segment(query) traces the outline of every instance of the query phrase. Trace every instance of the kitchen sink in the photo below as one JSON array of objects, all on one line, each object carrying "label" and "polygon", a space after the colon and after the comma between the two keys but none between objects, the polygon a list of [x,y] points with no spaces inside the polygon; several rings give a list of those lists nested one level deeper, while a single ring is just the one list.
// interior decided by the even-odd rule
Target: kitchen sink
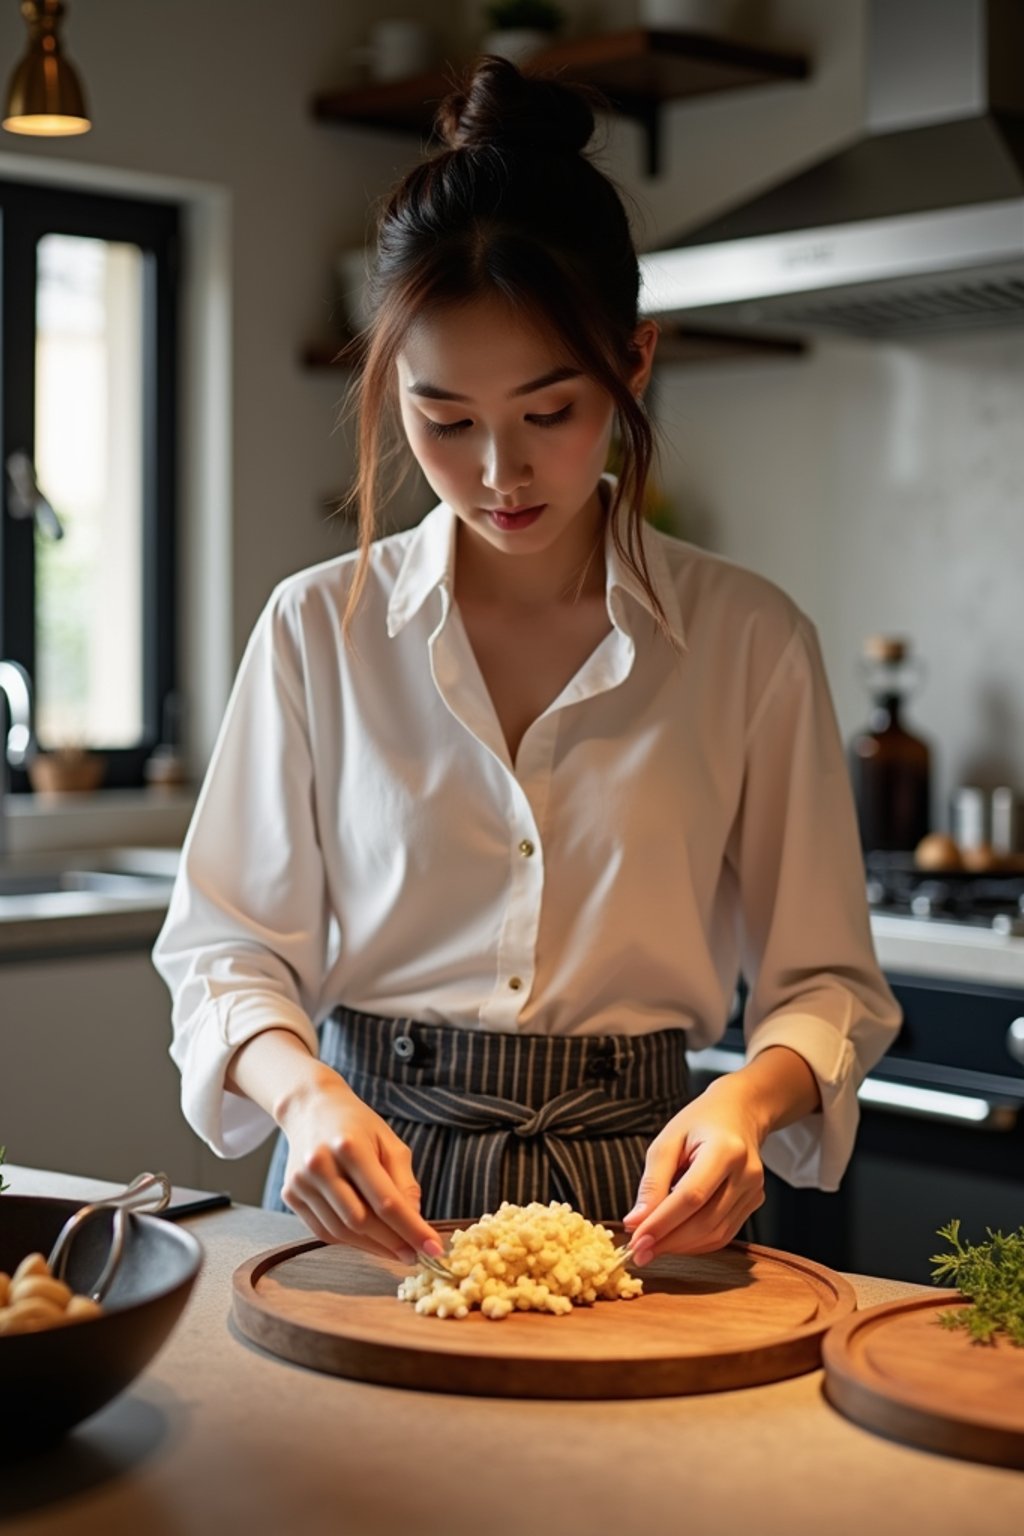
[{"label": "kitchen sink", "polygon": [[0,897],[16,897],[42,895],[63,892],[88,892],[115,897],[134,898],[153,894],[154,884],[167,884],[162,876],[139,875],[87,869],[75,869],[52,872],[21,873],[8,875],[0,871]]},{"label": "kitchen sink", "polygon": [[138,909],[167,909],[178,859],[178,850],[157,848],[120,848],[10,857],[0,861],[0,923]]}]

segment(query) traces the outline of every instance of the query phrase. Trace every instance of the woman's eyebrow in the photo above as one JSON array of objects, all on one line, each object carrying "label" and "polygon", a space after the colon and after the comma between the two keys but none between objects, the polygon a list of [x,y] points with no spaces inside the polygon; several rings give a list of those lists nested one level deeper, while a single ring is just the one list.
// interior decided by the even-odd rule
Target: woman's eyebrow
[{"label": "woman's eyebrow", "polygon": [[[507,398],[511,399],[532,393],[555,384],[580,377],[580,370],[567,366],[560,366],[539,377],[510,391]],[[435,400],[469,403],[471,397],[444,390],[428,382],[412,382],[407,387],[408,393]]]}]

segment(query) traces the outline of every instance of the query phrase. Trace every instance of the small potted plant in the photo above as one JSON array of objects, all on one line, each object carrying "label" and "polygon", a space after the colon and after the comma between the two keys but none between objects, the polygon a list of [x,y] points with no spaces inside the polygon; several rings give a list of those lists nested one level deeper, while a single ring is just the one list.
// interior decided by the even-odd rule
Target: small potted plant
[{"label": "small potted plant", "polygon": [[565,22],[565,14],[560,7],[549,0],[494,0],[485,7],[490,29],[483,38],[481,48],[482,53],[497,55],[519,63],[548,45]]},{"label": "small potted plant", "polygon": [[105,778],[106,760],[102,755],[92,752],[77,744],[66,744],[34,756],[28,764],[28,774],[31,786],[37,794],[49,798],[65,794],[88,793],[97,789]]}]

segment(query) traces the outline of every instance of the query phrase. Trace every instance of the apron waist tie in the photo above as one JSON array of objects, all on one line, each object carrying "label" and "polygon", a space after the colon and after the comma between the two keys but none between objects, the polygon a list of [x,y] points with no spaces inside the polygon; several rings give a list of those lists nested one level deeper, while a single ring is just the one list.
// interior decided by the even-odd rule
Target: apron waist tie
[{"label": "apron waist tie", "polygon": [[425,1125],[443,1125],[470,1132],[503,1131],[525,1140],[556,1135],[560,1137],[605,1136],[628,1134],[657,1134],[666,1121],[661,1102],[632,1098],[612,1101],[603,1090],[592,1088],[566,1091],[535,1108],[501,1097],[475,1093],[459,1094],[437,1087],[423,1089],[413,1085],[387,1082],[380,1096],[385,1112]]},{"label": "apron waist tie", "polygon": [[390,1119],[405,1120],[419,1125],[445,1127],[476,1135],[482,1193],[487,1211],[496,1211],[503,1198],[500,1180],[505,1152],[513,1140],[542,1143],[545,1154],[561,1177],[562,1194],[578,1210],[583,1203],[578,1160],[570,1145],[574,1139],[631,1135],[649,1138],[659,1132],[675,1108],[660,1100],[626,1099],[613,1101],[600,1089],[589,1088],[563,1092],[536,1109],[506,1098],[484,1094],[458,1094],[438,1086],[427,1089],[388,1081],[379,1085],[379,1097],[374,1095],[374,1107]]}]

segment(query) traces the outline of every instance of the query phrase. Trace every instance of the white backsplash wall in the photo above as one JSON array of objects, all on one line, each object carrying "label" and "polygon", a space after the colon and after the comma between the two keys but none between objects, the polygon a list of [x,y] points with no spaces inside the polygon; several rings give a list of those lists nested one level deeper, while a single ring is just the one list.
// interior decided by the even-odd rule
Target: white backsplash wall
[{"label": "white backsplash wall", "polygon": [[927,665],[927,677],[907,716],[934,746],[934,819],[947,826],[949,791],[959,782],[1010,783],[1024,796],[1024,327],[904,343],[843,340],[817,344],[804,360],[663,369],[658,381],[656,410],[663,437],[663,478],[680,534],[765,574],[788,591],[818,626],[843,735],[847,740],[866,717],[867,701],[856,668],[863,636],[881,631],[908,635]]}]

